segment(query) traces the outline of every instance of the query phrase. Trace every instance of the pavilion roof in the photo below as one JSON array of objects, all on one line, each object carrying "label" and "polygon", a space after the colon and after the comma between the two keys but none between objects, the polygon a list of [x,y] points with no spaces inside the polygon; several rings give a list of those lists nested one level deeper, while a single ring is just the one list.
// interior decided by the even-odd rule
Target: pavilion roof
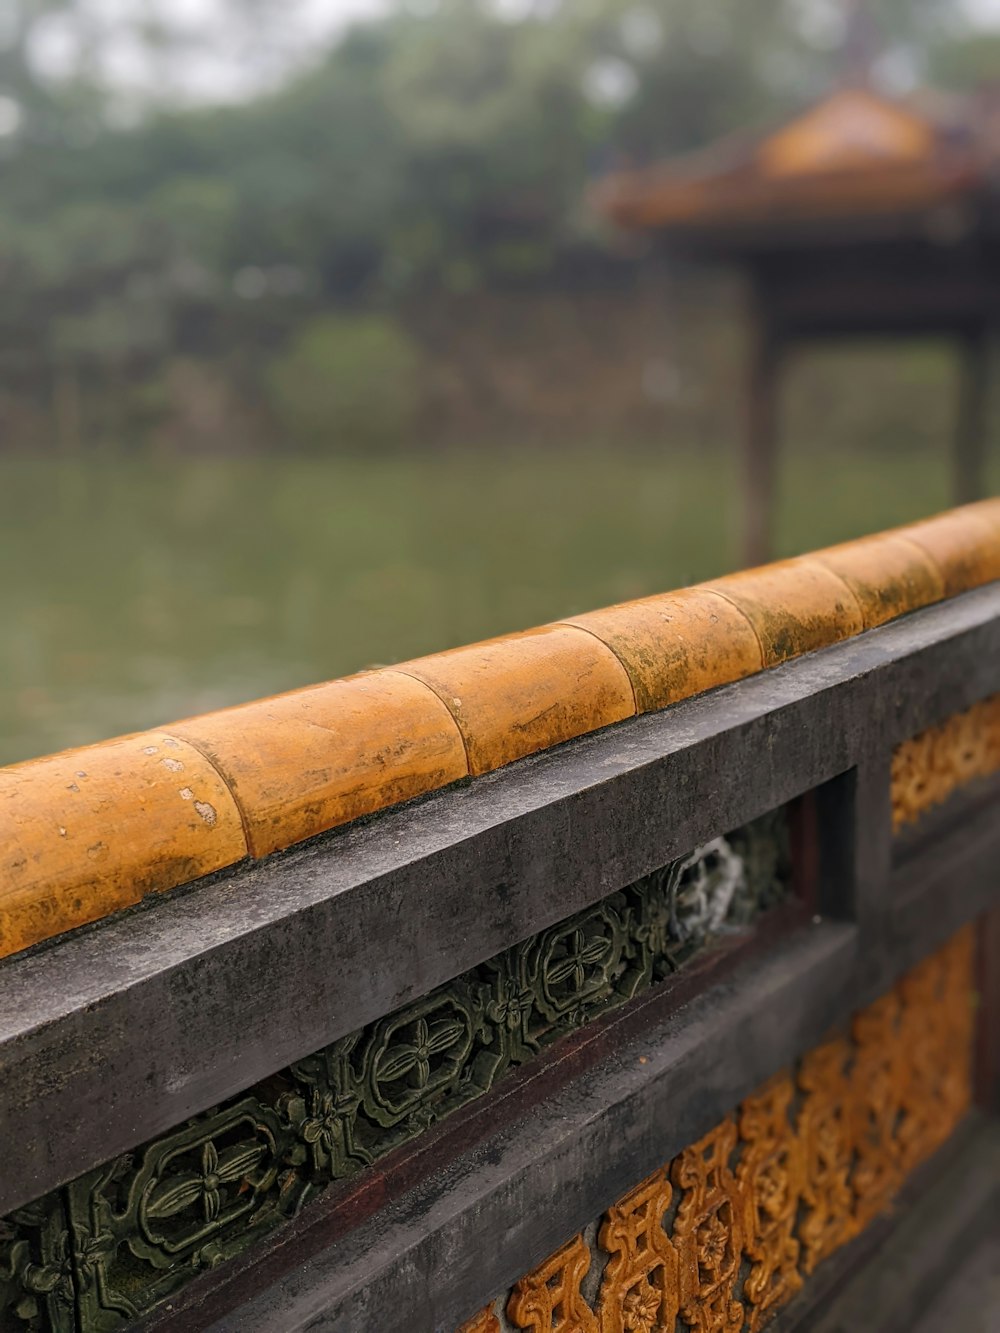
[{"label": "pavilion roof", "polygon": [[787,230],[790,224],[922,213],[957,197],[984,191],[1000,192],[1000,95],[953,96],[926,90],[904,99],[890,99],[865,86],[840,88],[771,132],[760,135],[735,134],[699,150],[648,168],[615,173],[599,185],[595,199],[600,210],[621,226],[638,230],[661,230],[694,235],[746,228]]}]

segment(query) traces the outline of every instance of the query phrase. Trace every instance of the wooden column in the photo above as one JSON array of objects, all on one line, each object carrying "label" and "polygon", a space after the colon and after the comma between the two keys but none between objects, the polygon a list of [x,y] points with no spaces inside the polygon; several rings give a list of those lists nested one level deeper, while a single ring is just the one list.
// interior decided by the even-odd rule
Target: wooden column
[{"label": "wooden column", "polygon": [[959,340],[959,394],[953,462],[953,497],[956,504],[967,503],[982,498],[985,494],[986,431],[989,369],[989,340],[986,328],[975,328],[964,333]]},{"label": "wooden column", "polygon": [[777,416],[776,407],[780,344],[765,318],[758,317],[754,324],[749,368],[743,446],[743,504],[744,508],[743,561],[748,566],[764,563],[770,558],[774,531],[777,451]]}]

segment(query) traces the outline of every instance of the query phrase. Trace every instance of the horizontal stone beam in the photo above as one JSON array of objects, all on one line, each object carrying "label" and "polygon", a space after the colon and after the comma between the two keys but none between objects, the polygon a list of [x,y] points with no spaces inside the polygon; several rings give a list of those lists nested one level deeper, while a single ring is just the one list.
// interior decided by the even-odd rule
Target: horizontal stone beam
[{"label": "horizontal stone beam", "polygon": [[[865,927],[873,978],[883,975],[891,915],[914,949],[934,926],[929,900],[945,873],[941,868],[909,902],[890,902],[891,856],[888,757],[895,744],[1000,689],[1000,585],[962,596],[755,677],[579,740],[324,837],[260,865],[249,865],[0,966],[0,1137],[19,1146],[0,1176],[0,1214],[172,1126],[401,1005],[716,836],[815,788],[828,792],[834,813],[820,910]],[[965,920],[987,890],[975,876],[948,886],[949,914]],[[974,848],[978,876],[995,853],[988,825]]]}]

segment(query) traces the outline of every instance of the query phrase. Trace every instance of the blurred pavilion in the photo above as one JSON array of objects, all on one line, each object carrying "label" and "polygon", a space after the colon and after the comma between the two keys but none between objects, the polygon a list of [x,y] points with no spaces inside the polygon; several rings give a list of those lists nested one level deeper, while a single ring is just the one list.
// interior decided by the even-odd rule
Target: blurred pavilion
[{"label": "blurred pavilion", "polygon": [[869,336],[946,336],[954,339],[960,353],[961,382],[952,463],[955,502],[978,498],[983,488],[990,333],[1000,327],[1000,96],[997,91],[962,97],[925,92],[894,100],[873,91],[863,74],[785,125],[761,137],[734,136],[660,166],[618,174],[601,184],[597,206],[621,227],[650,234],[672,252],[739,266],[750,280],[754,337],[746,409],[744,555],[753,564],[767,558],[772,528],[777,444],[775,399],[784,349],[805,339]]}]

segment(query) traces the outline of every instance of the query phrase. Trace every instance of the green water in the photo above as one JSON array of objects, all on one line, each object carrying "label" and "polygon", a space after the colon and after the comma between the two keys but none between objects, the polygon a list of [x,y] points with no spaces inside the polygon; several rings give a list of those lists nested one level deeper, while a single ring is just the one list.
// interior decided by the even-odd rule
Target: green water
[{"label": "green water", "polygon": [[[0,762],[9,762],[352,671],[500,633],[717,574],[736,565],[736,486],[732,462],[723,455],[592,448],[578,452],[472,452],[375,460],[238,459],[233,460],[0,459]],[[793,458],[784,469],[778,547],[789,554],[922,515],[948,503],[943,457],[827,455]]]}]

